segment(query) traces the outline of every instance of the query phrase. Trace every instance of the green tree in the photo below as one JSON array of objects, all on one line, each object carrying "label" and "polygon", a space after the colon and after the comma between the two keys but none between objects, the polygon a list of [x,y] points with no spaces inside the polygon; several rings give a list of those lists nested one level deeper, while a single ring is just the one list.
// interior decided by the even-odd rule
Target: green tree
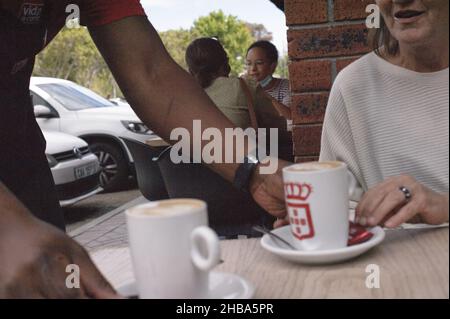
[{"label": "green tree", "polygon": [[273,39],[273,34],[267,30],[263,24],[247,23],[246,22],[247,27],[250,31],[252,35],[252,36],[256,41],[261,40],[272,41]]},{"label": "green tree", "polygon": [[[95,91],[104,96],[123,96],[105,62],[98,51],[86,28],[72,29],[65,28],[42,53],[37,56],[35,69],[33,75],[60,78],[70,80]],[[255,39],[271,39],[271,33],[267,31],[263,25],[246,23],[231,15],[226,15],[221,11],[217,11],[196,20],[191,30],[171,30],[160,33],[162,40],[173,59],[186,70],[185,53],[190,42],[199,37],[217,37],[224,46],[229,56],[233,76],[243,73],[246,50]]]},{"label": "green tree", "polygon": [[176,30],[171,30],[159,33],[162,40],[165,46],[169,53],[176,62],[185,69],[187,70],[187,66],[185,60],[185,53],[189,44],[194,38],[192,32],[189,30],[181,29]]},{"label": "green tree", "polygon": [[120,97],[122,95],[109,69],[92,40],[86,28],[72,29],[64,28],[46,49],[37,56],[36,63],[33,74],[35,76],[39,76],[54,77],[73,81],[81,85],[91,89],[104,96],[113,96],[115,91]]},{"label": "green tree", "polygon": [[226,49],[230,59],[230,65],[232,69],[232,74],[237,75],[241,73],[244,69],[244,60],[247,48],[249,47],[254,40],[250,31],[245,22],[241,21],[237,17],[230,15],[226,15],[221,11],[211,13],[207,16],[201,17],[194,22],[194,26],[191,31],[195,38],[202,37],[217,37]]},{"label": "green tree", "polygon": [[276,75],[282,78],[289,78],[289,68],[288,70],[289,64],[289,58],[287,54],[283,55],[285,56],[280,57],[278,64],[278,66],[275,72]]}]

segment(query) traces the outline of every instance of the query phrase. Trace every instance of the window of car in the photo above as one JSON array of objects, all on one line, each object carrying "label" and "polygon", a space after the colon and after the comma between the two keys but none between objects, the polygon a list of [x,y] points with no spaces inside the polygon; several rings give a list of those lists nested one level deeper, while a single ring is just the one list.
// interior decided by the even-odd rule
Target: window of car
[{"label": "window of car", "polygon": [[51,96],[67,109],[73,111],[75,111],[93,108],[110,107],[116,107],[116,105],[104,98],[90,90],[74,83],[49,83],[45,84],[40,84],[36,86],[43,90]]},{"label": "window of car", "polygon": [[58,115],[58,112],[54,109],[50,103],[49,103],[35,92],[30,90],[30,95],[32,99],[33,106],[42,105],[47,107],[56,115]]}]

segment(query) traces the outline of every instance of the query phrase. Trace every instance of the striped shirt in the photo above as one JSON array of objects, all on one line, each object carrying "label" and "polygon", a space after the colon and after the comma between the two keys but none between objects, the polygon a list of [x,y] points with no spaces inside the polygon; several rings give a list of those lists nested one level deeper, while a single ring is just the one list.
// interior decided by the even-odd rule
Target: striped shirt
[{"label": "striped shirt", "polygon": [[269,90],[266,90],[267,93],[279,102],[289,107],[291,103],[291,99],[290,84],[288,79],[279,79],[279,83]]},{"label": "striped shirt", "polygon": [[[268,90],[265,90],[265,92],[278,101],[288,107],[290,107],[292,100],[292,98],[290,88],[290,83],[288,79],[279,79],[278,84],[276,85],[272,88]],[[287,126],[286,128],[288,132],[292,131],[292,124],[293,124],[292,120],[287,120]]]},{"label": "striped shirt", "polygon": [[370,53],[349,66],[338,75],[331,93],[325,119],[321,150],[321,160],[339,160],[347,163],[365,192],[389,177],[406,174],[412,176],[421,184],[439,193],[449,193],[449,69],[431,73],[418,73],[392,64],[379,57],[374,53]]}]

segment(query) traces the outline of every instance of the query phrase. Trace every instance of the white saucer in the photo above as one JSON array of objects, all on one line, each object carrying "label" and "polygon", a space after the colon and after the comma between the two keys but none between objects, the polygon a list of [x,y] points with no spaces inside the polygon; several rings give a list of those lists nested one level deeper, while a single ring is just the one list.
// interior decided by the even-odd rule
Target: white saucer
[{"label": "white saucer", "polygon": [[[383,241],[385,237],[385,231],[380,227],[371,228],[371,232],[375,235],[371,239],[366,242],[356,245],[340,249],[316,251],[308,251],[294,250],[287,248],[281,243],[276,242],[267,234],[262,237],[261,242],[262,247],[267,250],[287,260],[298,263],[307,264],[328,264],[340,262],[354,258],[364,253],[377,245]],[[274,230],[273,233],[279,236],[292,244],[293,240],[291,234],[290,225]]]},{"label": "white saucer", "polygon": [[[233,274],[218,272],[210,272],[210,290],[208,296],[204,299],[250,299],[253,297],[255,289],[252,284],[251,284],[243,278],[237,275]],[[132,297],[138,295],[136,284],[134,280],[115,288],[117,292],[124,297]]]}]

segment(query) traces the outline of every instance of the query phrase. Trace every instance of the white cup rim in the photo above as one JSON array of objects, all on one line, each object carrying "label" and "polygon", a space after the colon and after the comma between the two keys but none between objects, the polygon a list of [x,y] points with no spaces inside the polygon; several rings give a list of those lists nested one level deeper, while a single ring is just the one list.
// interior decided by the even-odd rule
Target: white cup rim
[{"label": "white cup rim", "polygon": [[[146,203],[137,205],[129,208],[125,211],[126,216],[131,218],[144,219],[166,219],[177,218],[181,216],[205,212],[204,211],[207,207],[207,203],[201,200],[192,198],[177,198],[175,199],[168,199],[156,201]],[[173,202],[180,202],[183,201],[188,201],[199,204],[201,205],[198,207],[193,207],[192,210],[178,214],[170,214],[166,215],[160,214],[151,215],[139,214],[134,213],[133,211],[139,209],[152,208],[157,207],[158,203]]]},{"label": "white cup rim", "polygon": [[[309,161],[311,162],[297,163],[286,167],[282,170],[284,174],[306,175],[312,175],[323,174],[344,169],[348,170],[348,166],[345,162],[339,161]],[[321,170],[302,171],[298,171],[292,170],[293,167],[311,164],[325,164],[328,163],[339,164],[339,166],[334,168],[328,168]]]}]

